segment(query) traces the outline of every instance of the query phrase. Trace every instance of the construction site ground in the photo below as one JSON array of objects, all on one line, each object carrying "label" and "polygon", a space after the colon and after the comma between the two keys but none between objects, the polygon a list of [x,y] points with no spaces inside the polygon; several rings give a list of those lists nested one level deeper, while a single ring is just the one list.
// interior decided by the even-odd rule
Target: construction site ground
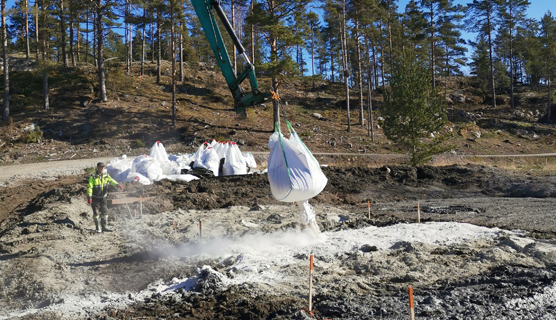
[{"label": "construction site ground", "polygon": [[[98,234],[93,230],[92,212],[85,197],[87,173],[65,166],[70,175],[60,176],[60,168],[29,180],[24,174],[10,178],[0,190],[0,274],[0,319],[336,319],[408,319],[408,286],[412,286],[415,296],[415,312],[418,319],[556,319],[556,177],[470,164],[433,167],[384,166],[376,168],[352,167],[323,167],[329,181],[323,192],[311,200],[322,235],[314,239],[300,223],[301,208],[296,204],[280,203],[272,198],[267,176],[263,174],[205,178],[187,183],[163,181],[150,185],[126,183],[123,192],[113,190],[109,197],[117,202],[130,202],[142,197],[146,201],[114,205],[110,209],[110,225],[115,231]],[[308,310],[309,254],[314,254],[312,316]],[[419,207],[421,223],[417,223]]]}]

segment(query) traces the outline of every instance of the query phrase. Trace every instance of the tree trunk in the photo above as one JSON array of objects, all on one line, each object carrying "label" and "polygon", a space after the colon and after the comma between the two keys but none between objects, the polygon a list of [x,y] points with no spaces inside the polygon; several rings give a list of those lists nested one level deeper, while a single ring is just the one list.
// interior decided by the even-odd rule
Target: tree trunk
[{"label": "tree trunk", "polygon": [[[231,11],[231,24],[234,31],[235,31],[236,27],[235,14],[235,5],[234,0],[232,0],[230,1]],[[234,75],[237,75],[238,74],[237,69],[237,50],[235,45],[234,43],[232,47],[233,57],[233,69]]]},{"label": "tree trunk", "polygon": [[86,49],[85,62],[88,63],[88,59],[90,52],[89,32],[89,13],[90,15],[89,9],[87,9],[86,18]]},{"label": "tree trunk", "polygon": [[145,32],[146,22],[145,24],[146,16],[146,8],[144,8],[143,11],[143,16],[142,35],[142,46],[141,63],[141,67],[140,73],[141,77],[144,76],[144,70],[145,52],[145,47],[146,43],[145,36]]},{"label": "tree trunk", "polygon": [[[251,39],[251,63],[254,64],[255,64],[255,29],[254,25],[251,25],[251,31],[250,29]],[[254,5],[256,1],[257,0],[251,0],[251,6],[250,8],[251,14],[253,13]]]},{"label": "tree trunk", "polygon": [[[357,57],[357,62],[359,78],[358,77],[359,100],[359,120],[362,127],[364,127],[364,121],[365,123],[364,114],[363,91],[362,76],[361,53],[360,39],[358,38],[360,37],[359,30],[359,22],[357,19],[355,22],[356,33],[355,35],[356,39]],[[356,15],[357,17],[357,12]]]},{"label": "tree trunk", "polygon": [[547,123],[552,123],[552,115],[551,117],[552,109],[552,102],[551,83],[551,78],[550,73],[549,71],[548,78],[548,98],[547,117]]},{"label": "tree trunk", "polygon": [[[132,72],[133,52],[133,24],[131,23],[129,23],[129,31],[128,35],[129,39],[128,43],[129,49],[129,68],[128,66],[129,72],[127,73],[131,73]],[[131,16],[131,2],[133,1],[129,0],[128,7],[128,11],[130,14]]]},{"label": "tree trunk", "polygon": [[175,94],[176,90],[175,79],[176,67],[175,36],[174,14],[175,0],[170,2],[171,10],[171,42],[172,64],[171,76],[172,90],[172,127],[176,128],[176,115],[177,111],[176,104],[176,98]]},{"label": "tree trunk", "polygon": [[96,24],[97,38],[98,45],[97,46],[97,63],[98,67],[99,87],[99,97],[100,101],[105,102],[107,101],[106,88],[104,72],[103,44],[103,29],[102,16],[103,18],[102,11],[103,7],[102,6],[102,0],[97,0],[97,20]]},{"label": "tree trunk", "polygon": [[489,52],[490,74],[490,80],[492,99],[492,107],[496,109],[495,90],[494,68],[493,66],[493,49],[492,45],[491,32],[492,32],[491,27],[490,13],[488,10],[487,14],[487,18],[488,38]]},{"label": "tree trunk", "polygon": [[346,5],[345,0],[343,0],[342,33],[342,53],[344,72],[344,80],[346,92],[346,97],[347,119],[347,132],[351,132],[350,109],[350,101],[349,96],[350,98],[349,87],[349,81],[350,73],[348,67],[347,46],[347,42],[346,35],[347,37],[346,26]]},{"label": "tree trunk", "polygon": [[372,50],[373,69],[375,88],[378,88],[379,84],[379,80],[377,63],[376,52],[376,44],[374,40],[375,40],[373,37],[373,41],[371,46]]},{"label": "tree trunk", "polygon": [[126,74],[129,75],[130,73],[130,64],[129,39],[129,32],[130,32],[128,19],[129,21],[129,8],[128,4],[129,0],[125,0],[124,19],[124,34],[125,52],[125,56]]},{"label": "tree trunk", "polygon": [[64,68],[68,68],[68,62],[66,52],[66,37],[64,10],[64,4],[63,0],[60,0],[59,14],[60,22],[61,47],[61,53],[62,57],[61,57],[63,64]]},{"label": "tree trunk", "polygon": [[[97,34],[98,30],[97,25],[98,14],[95,12],[93,12],[93,22],[94,20],[93,27],[93,60],[95,64],[96,67],[98,67],[97,41]],[[97,1],[101,2],[98,0],[97,0]]]},{"label": "tree trunk", "polygon": [[3,68],[4,78],[3,76],[4,83],[3,88],[4,92],[3,97],[3,108],[2,119],[6,122],[9,118],[9,113],[10,103],[9,98],[10,93],[9,82],[9,73],[8,52],[7,48],[8,44],[7,34],[6,17],[6,13],[5,9],[6,5],[6,0],[1,0],[1,8],[2,28],[3,50]]},{"label": "tree trunk", "polygon": [[26,52],[26,58],[29,59],[30,57],[30,51],[29,32],[29,23],[28,18],[29,20],[29,15],[28,0],[25,0],[24,4],[25,12],[25,32]]},{"label": "tree trunk", "polygon": [[184,30],[183,29],[183,21],[180,21],[180,34],[179,45],[180,57],[179,74],[180,82],[183,83],[184,79],[184,71],[183,67],[184,65],[183,58],[184,60],[183,49],[184,49],[183,44],[183,38],[184,40],[183,34]]},{"label": "tree trunk", "polygon": [[434,30],[434,4],[431,0],[429,10],[430,8],[430,19],[431,35],[430,33],[431,41],[431,70],[432,88],[434,89],[436,86],[435,71],[436,67],[435,62],[436,64],[435,57],[435,51]]},{"label": "tree trunk", "polygon": [[154,63],[155,57],[155,47],[154,24],[154,10],[157,10],[155,9],[154,8],[152,13],[151,11],[151,64]]},{"label": "tree trunk", "polygon": [[69,30],[70,34],[69,38],[70,52],[71,63],[75,68],[76,63],[74,53],[74,19],[73,12],[71,7],[70,5],[70,10],[69,19],[70,17],[69,26]]},{"label": "tree trunk", "polygon": [[81,42],[80,35],[80,28],[81,20],[81,16],[78,12],[77,19],[76,38],[76,59],[77,63],[80,63],[80,40]]},{"label": "tree trunk", "polygon": [[159,86],[161,82],[161,22],[160,9],[158,9],[157,12],[157,45],[158,49],[157,56],[157,78],[156,82]]},{"label": "tree trunk", "polygon": [[315,72],[314,53],[315,49],[314,38],[314,27],[315,26],[311,25],[312,36],[311,37],[311,56],[312,74],[312,91],[316,90],[315,89]]},{"label": "tree trunk", "polygon": [[48,71],[46,65],[44,65],[42,74],[43,80],[43,110],[48,111],[50,106],[49,101],[49,88],[48,75]]},{"label": "tree trunk", "polygon": [[[330,51],[331,74],[331,80],[334,84],[335,80],[335,73],[334,60],[335,56],[333,50],[331,50]],[[331,48],[332,49],[332,38],[330,38],[329,41]]]},{"label": "tree trunk", "polygon": [[[383,93],[385,90],[385,59],[384,40],[382,40],[381,43],[381,75]],[[380,33],[382,36],[383,24],[382,20],[381,19],[380,26]]]},{"label": "tree trunk", "polygon": [[370,62],[370,46],[368,38],[366,36],[365,40],[366,40],[368,68],[367,69],[367,76],[368,98],[368,133],[371,137],[371,141],[374,142],[374,130],[373,125],[372,102],[372,70]]},{"label": "tree trunk", "polygon": [[40,46],[39,39],[39,9],[38,0],[36,0],[35,3],[36,14],[35,15],[35,32],[36,48],[35,46],[36,60],[38,63],[39,59],[39,44]]},{"label": "tree trunk", "polygon": [[[510,72],[510,105],[512,109],[515,108],[514,97],[514,75],[513,54],[513,21],[510,22],[509,31],[509,38],[510,44],[509,50],[510,50],[509,54]],[[512,16],[513,12],[513,2],[509,0],[509,5],[510,19],[513,20]]]}]

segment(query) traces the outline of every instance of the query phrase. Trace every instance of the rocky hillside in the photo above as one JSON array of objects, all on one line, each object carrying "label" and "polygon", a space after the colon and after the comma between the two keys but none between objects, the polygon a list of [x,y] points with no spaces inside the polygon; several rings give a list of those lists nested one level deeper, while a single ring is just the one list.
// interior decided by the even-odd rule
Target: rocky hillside
[{"label": "rocky hillside", "polygon": [[[156,64],[146,63],[146,75],[140,77],[138,63],[129,75],[125,75],[125,67],[113,61],[107,63],[108,102],[102,103],[97,100],[96,67],[84,62],[73,68],[55,68],[49,74],[50,111],[42,111],[42,72],[36,71],[33,63],[14,57],[12,62],[10,121],[0,123],[0,165],[57,160],[146,153],[155,141],[162,141],[170,152],[193,152],[201,142],[214,139],[237,141],[245,151],[267,151],[268,138],[273,128],[272,103],[249,109],[247,119],[240,119],[232,109],[232,98],[218,69],[202,63],[187,65],[184,70],[184,80],[177,85],[177,121],[175,129],[171,124],[170,63],[163,62],[161,83],[156,85]],[[497,98],[498,106],[494,109],[489,106],[487,96],[473,78],[457,77],[441,83],[449,108],[451,138],[446,143],[451,146],[451,155],[543,153],[556,151],[553,126],[541,123],[547,104],[546,88],[534,88],[522,85],[517,87],[517,108],[509,108],[509,96],[504,92]],[[402,153],[385,137],[380,127],[381,90],[373,92],[374,121],[373,126],[373,140],[368,133],[367,124],[360,126],[358,93],[352,90],[350,105],[352,130],[348,134],[343,84],[320,80],[314,83],[307,77],[282,82],[280,90],[288,118],[298,133],[313,152],[352,153]],[[269,86],[269,79],[262,77],[260,87],[265,91]]]}]

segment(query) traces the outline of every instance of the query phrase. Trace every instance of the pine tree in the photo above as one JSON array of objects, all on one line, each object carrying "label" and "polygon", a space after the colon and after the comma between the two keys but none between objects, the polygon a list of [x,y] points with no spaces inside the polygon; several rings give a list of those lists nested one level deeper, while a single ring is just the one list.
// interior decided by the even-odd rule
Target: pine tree
[{"label": "pine tree", "polygon": [[425,64],[409,54],[405,54],[402,58],[394,64],[393,72],[389,80],[390,88],[384,92],[384,106],[381,111],[384,118],[384,132],[387,137],[409,151],[411,155],[410,161],[413,166],[426,161],[434,154],[444,150],[438,146],[443,141],[439,133],[447,122],[445,102],[437,90],[430,87],[431,75]]},{"label": "pine tree", "polygon": [[473,0],[473,2],[468,4],[468,8],[466,13],[469,18],[465,21],[469,31],[474,32],[478,32],[480,37],[485,38],[489,55],[490,80],[491,101],[492,107],[496,108],[496,102],[494,69],[493,46],[493,34],[498,23],[498,19],[496,15],[496,3],[492,0]]},{"label": "pine tree", "polygon": [[556,77],[556,43],[554,42],[556,38],[556,20],[549,11],[549,12],[545,14],[541,20],[541,40],[542,48],[541,54],[544,61],[544,77],[548,85],[548,95],[547,118],[547,122],[551,124],[555,115],[552,114],[552,102],[553,100],[551,84],[552,80]]},{"label": "pine tree", "polygon": [[[445,77],[449,77],[453,75],[461,75],[462,73],[460,67],[465,65],[467,59],[465,56],[467,49],[465,46],[465,41],[461,37],[461,28],[460,23],[463,18],[462,13],[464,9],[460,6],[449,6],[446,12],[440,17],[438,29],[439,43],[439,48],[438,57],[442,57],[443,62],[441,66]],[[445,85],[445,94],[447,97],[447,85]]]},{"label": "pine tree", "polygon": [[404,34],[404,44],[405,50],[409,50],[414,55],[423,60],[426,56],[426,42],[425,42],[428,23],[424,16],[424,14],[419,8],[415,0],[411,0],[407,5],[405,9],[405,13],[402,19]]},{"label": "pine tree", "polygon": [[[293,33],[292,25],[287,24],[288,19],[293,19],[293,13],[299,10],[303,10],[309,1],[307,0],[266,0],[255,4],[252,15],[248,19],[250,23],[257,26],[268,45],[268,63],[263,64],[262,68],[270,72],[271,78],[271,83],[273,90],[277,90],[278,78],[281,74],[287,74],[292,75],[297,72],[297,68],[291,57],[287,54],[287,50],[296,45],[302,43],[302,37]],[[274,123],[279,126],[280,124],[279,111],[280,113],[278,102],[273,99],[273,113]]]},{"label": "pine tree", "polygon": [[529,0],[496,0],[500,2],[498,7],[502,18],[502,23],[507,31],[507,41],[510,75],[510,102],[511,108],[515,108],[514,93],[514,84],[515,80],[514,75],[514,51],[517,28],[525,22],[525,12],[530,4]]}]

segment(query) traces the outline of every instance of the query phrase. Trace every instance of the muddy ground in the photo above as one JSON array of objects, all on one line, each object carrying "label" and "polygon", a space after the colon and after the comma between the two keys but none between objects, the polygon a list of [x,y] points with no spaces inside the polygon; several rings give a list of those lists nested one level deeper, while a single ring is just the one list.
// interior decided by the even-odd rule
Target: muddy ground
[{"label": "muddy ground", "polygon": [[[110,222],[115,232],[99,234],[93,233],[92,212],[85,200],[85,175],[66,177],[25,187],[16,185],[0,188],[0,199],[11,206],[3,206],[0,225],[0,311],[0,319],[165,319],[184,318],[207,319],[304,319],[313,318],[398,319],[407,317],[407,286],[414,286],[417,318],[444,319],[556,319],[556,177],[520,174],[496,168],[468,165],[440,167],[323,168],[329,182],[323,192],[311,200],[321,230],[330,240],[375,228],[394,234],[411,227],[426,233],[446,221],[446,228],[459,228],[468,222],[495,235],[450,243],[428,243],[424,240],[400,241],[388,247],[376,247],[371,236],[352,249],[332,253],[335,242],[314,243],[315,263],[314,318],[301,309],[307,309],[307,274],[308,252],[293,252],[288,263],[276,262],[240,269],[243,254],[223,253],[218,250],[244,238],[260,243],[281,234],[294,239],[305,232],[299,221],[300,208],[293,204],[280,203],[271,198],[267,175],[204,178],[188,183],[162,181],[153,185],[125,184],[125,193],[112,192],[113,199],[152,198],[142,203],[112,206]],[[178,289],[169,294],[155,288],[173,282]],[[276,274],[281,278],[267,281],[250,280],[257,275],[269,277]],[[416,224],[418,202],[422,224]],[[44,190],[33,197],[32,188]],[[265,252],[271,258],[273,249],[271,245]],[[181,283],[193,284],[185,290]]]}]

